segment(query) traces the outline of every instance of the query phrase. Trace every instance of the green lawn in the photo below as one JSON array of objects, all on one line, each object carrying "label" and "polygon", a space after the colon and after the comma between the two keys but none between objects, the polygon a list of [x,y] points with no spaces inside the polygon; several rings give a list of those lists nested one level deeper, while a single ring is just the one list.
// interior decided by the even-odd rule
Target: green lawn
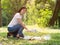
[{"label": "green lawn", "polygon": [[[60,45],[60,33],[50,33],[51,37],[51,40],[47,41],[43,41],[33,40],[26,40],[20,39],[16,40],[18,39],[12,37],[11,38],[7,38],[6,35],[5,31],[4,33],[0,33],[0,44],[5,45]],[[34,33],[24,32],[25,36],[26,35],[39,36],[47,34],[45,33]]]},{"label": "green lawn", "polygon": [[[6,37],[7,33],[7,28],[6,27],[2,27],[1,29],[0,27],[0,45],[2,44],[3,45],[60,45],[60,30],[58,29],[52,29],[46,28],[36,29],[41,32],[37,32],[35,33],[23,31],[25,35],[34,36],[40,36],[48,34],[52,35],[51,36],[51,40],[46,41],[44,40],[39,41],[37,40],[26,40],[20,39],[16,40],[18,39],[14,38],[13,37],[9,38]],[[30,26],[30,27],[28,25],[28,28],[32,28],[36,27],[37,28],[36,26],[32,26],[34,27]]]}]

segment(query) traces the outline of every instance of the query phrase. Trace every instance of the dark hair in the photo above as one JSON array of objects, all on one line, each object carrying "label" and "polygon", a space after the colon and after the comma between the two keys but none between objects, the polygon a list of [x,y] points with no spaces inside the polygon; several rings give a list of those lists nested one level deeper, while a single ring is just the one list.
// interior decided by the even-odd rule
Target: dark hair
[{"label": "dark hair", "polygon": [[23,9],[28,9],[25,7],[21,7],[18,12],[19,12]]}]

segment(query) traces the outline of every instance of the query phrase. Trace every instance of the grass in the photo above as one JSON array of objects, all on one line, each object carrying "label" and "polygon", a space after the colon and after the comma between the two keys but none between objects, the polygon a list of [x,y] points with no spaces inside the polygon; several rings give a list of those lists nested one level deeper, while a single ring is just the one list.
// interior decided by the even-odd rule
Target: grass
[{"label": "grass", "polygon": [[[13,37],[9,38],[6,37],[6,33],[0,33],[0,44],[5,45],[60,45],[60,33],[55,33],[51,34],[53,33],[50,34],[52,38],[52,39],[48,41],[44,41],[32,40],[26,40],[20,39],[16,40],[18,39],[14,38]],[[38,36],[45,35],[45,33],[38,33],[38,35],[36,33],[34,34],[35,33],[31,34],[34,36]],[[27,34],[27,32],[24,33],[27,35],[32,35],[29,33]]]},{"label": "grass", "polygon": [[[41,28],[43,29],[37,29],[41,31],[39,32],[33,33],[29,32],[25,32],[24,30],[24,34],[26,35],[33,36],[40,36],[48,34],[52,35],[51,36],[51,40],[46,41],[44,40],[39,41],[37,40],[26,40],[20,39],[16,40],[18,39],[11,37],[12,38],[8,38],[6,37],[7,33],[7,28],[6,27],[2,27],[1,29],[0,27],[0,45],[2,44],[3,45],[60,45],[60,30],[56,29],[57,30],[53,29],[51,29],[45,28],[47,29],[43,28],[45,29]],[[29,28],[31,28],[30,26]],[[33,28],[33,27],[32,26],[32,28]],[[3,30],[3,31],[2,32],[2,30]]]}]

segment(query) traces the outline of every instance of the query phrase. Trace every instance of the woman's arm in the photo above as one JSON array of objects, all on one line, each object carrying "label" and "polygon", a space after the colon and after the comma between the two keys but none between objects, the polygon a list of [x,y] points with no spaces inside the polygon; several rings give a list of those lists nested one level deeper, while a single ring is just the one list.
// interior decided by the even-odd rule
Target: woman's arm
[{"label": "woman's arm", "polygon": [[27,30],[29,30],[27,28],[20,18],[17,18],[18,23]]}]

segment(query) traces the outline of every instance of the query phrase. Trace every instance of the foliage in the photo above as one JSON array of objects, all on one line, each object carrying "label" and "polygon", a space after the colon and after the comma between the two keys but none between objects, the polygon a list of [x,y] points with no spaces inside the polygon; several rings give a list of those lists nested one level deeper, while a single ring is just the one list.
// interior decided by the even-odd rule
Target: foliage
[{"label": "foliage", "polygon": [[51,7],[49,3],[49,2],[44,4],[44,2],[42,2],[36,3],[36,0],[33,1],[31,0],[32,1],[26,4],[26,5],[28,9],[27,13],[28,11],[27,15],[27,19],[26,20],[27,24],[37,24],[42,27],[46,27],[47,26],[49,21],[52,16],[52,9],[49,7]]},{"label": "foliage", "polygon": [[[3,25],[7,25],[10,21],[15,13],[24,5],[22,4],[26,4],[27,9],[27,15],[25,16],[26,18],[24,21],[25,23],[29,25],[36,24],[37,24],[42,27],[46,27],[47,26],[49,21],[52,16],[53,9],[55,5],[53,4],[55,4],[53,0],[37,0],[39,1],[35,0],[28,0],[30,1],[24,0],[23,1],[21,0],[16,0],[18,1],[14,0],[6,0],[8,1],[2,0],[2,10],[3,8],[2,13],[3,22],[4,22]],[[26,3],[25,1],[26,1],[28,2]],[[5,19],[7,21],[4,21]]]}]

